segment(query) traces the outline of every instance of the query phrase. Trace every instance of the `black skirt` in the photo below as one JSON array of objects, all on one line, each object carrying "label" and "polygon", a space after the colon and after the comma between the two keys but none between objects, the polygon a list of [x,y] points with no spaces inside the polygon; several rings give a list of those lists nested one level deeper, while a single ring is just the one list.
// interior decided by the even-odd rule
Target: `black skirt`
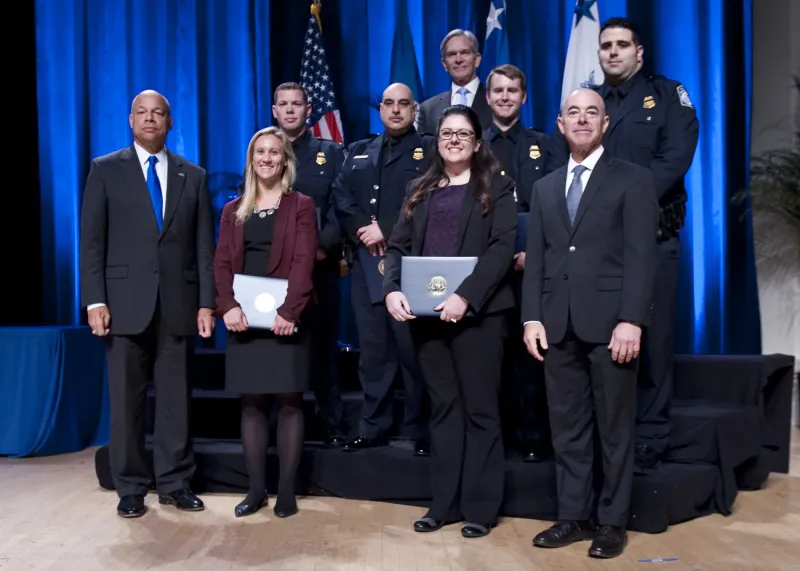
[{"label": "black skirt", "polygon": [[[310,363],[310,332],[298,324],[299,331],[289,336],[278,336],[267,330],[252,328],[242,333],[228,333],[226,356],[226,391],[238,394],[275,394],[307,391],[309,387]],[[245,254],[243,274],[266,277],[275,224],[275,214],[262,218],[257,215],[250,216],[244,225],[244,239]]]}]

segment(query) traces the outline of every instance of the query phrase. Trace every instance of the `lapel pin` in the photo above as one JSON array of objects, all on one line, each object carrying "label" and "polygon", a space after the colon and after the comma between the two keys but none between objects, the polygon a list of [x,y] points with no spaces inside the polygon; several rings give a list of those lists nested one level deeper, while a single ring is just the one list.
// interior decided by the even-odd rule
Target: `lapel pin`
[{"label": "lapel pin", "polygon": [[176,174],[178,175],[177,176],[181,177],[185,177],[185,173],[181,172],[180,172]]}]

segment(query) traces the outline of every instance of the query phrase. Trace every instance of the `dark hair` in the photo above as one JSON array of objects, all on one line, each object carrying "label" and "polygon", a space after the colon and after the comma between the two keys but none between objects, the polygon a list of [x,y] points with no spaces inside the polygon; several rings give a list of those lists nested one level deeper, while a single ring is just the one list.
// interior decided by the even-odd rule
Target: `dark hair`
[{"label": "dark hair", "polygon": [[622,28],[630,31],[632,35],[632,40],[635,45],[640,45],[640,39],[638,31],[635,25],[629,19],[618,17],[614,17],[606,20],[602,25],[600,29],[599,35],[602,35],[603,31],[610,28]]},{"label": "dark hair", "polygon": [[469,122],[475,134],[475,141],[481,144],[472,157],[471,176],[476,180],[475,195],[483,207],[483,214],[488,213],[491,208],[490,192],[493,177],[499,170],[499,163],[482,140],[482,129],[479,117],[473,108],[463,105],[454,105],[447,108],[440,117],[437,125],[435,149],[427,170],[421,177],[411,182],[410,189],[410,196],[406,203],[404,210],[405,217],[411,217],[415,206],[438,188],[441,180],[448,178],[444,168],[444,162],[438,150],[438,135],[445,118],[456,114],[465,117]]},{"label": "dark hair", "polygon": [[511,64],[503,64],[494,68],[489,74],[486,81],[487,90],[491,90],[491,84],[493,76],[497,75],[501,75],[511,80],[520,79],[521,92],[525,93],[527,88],[526,77],[521,69]]},{"label": "dark hair", "polygon": [[303,86],[298,83],[294,82],[285,82],[279,85],[278,85],[274,92],[273,101],[277,100],[279,92],[289,90],[298,90],[302,92],[305,104],[308,104],[308,94],[306,90]]}]

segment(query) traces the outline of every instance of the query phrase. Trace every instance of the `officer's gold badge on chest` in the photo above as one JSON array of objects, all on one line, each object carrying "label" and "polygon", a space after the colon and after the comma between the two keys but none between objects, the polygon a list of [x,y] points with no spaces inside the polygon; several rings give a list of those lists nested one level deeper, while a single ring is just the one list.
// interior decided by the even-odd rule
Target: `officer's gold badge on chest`
[{"label": "officer's gold badge on chest", "polygon": [[643,101],[643,108],[650,109],[654,108],[656,105],[654,98],[651,96],[646,96]]},{"label": "officer's gold badge on chest", "polygon": [[422,160],[424,157],[422,148],[419,147],[414,149],[412,157],[415,160]]},{"label": "officer's gold badge on chest", "polygon": [[529,151],[529,157],[532,159],[536,159],[540,158],[541,155],[540,150],[538,145],[531,145]]},{"label": "officer's gold badge on chest", "polygon": [[321,166],[325,164],[326,164],[326,158],[324,153],[322,152],[318,152],[316,158],[316,163]]}]

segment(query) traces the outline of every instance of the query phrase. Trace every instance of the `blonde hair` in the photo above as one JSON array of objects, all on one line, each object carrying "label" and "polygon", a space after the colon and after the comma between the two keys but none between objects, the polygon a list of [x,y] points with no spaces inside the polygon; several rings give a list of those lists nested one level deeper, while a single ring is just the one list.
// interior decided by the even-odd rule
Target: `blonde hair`
[{"label": "blonde hair", "polygon": [[244,222],[252,215],[258,191],[258,180],[253,163],[253,157],[257,140],[263,136],[272,135],[281,140],[283,154],[286,162],[281,181],[283,187],[282,194],[288,194],[295,182],[296,176],[296,159],[290,139],[277,127],[271,126],[260,130],[254,134],[249,143],[246,156],[244,192],[235,216],[239,222]]}]

